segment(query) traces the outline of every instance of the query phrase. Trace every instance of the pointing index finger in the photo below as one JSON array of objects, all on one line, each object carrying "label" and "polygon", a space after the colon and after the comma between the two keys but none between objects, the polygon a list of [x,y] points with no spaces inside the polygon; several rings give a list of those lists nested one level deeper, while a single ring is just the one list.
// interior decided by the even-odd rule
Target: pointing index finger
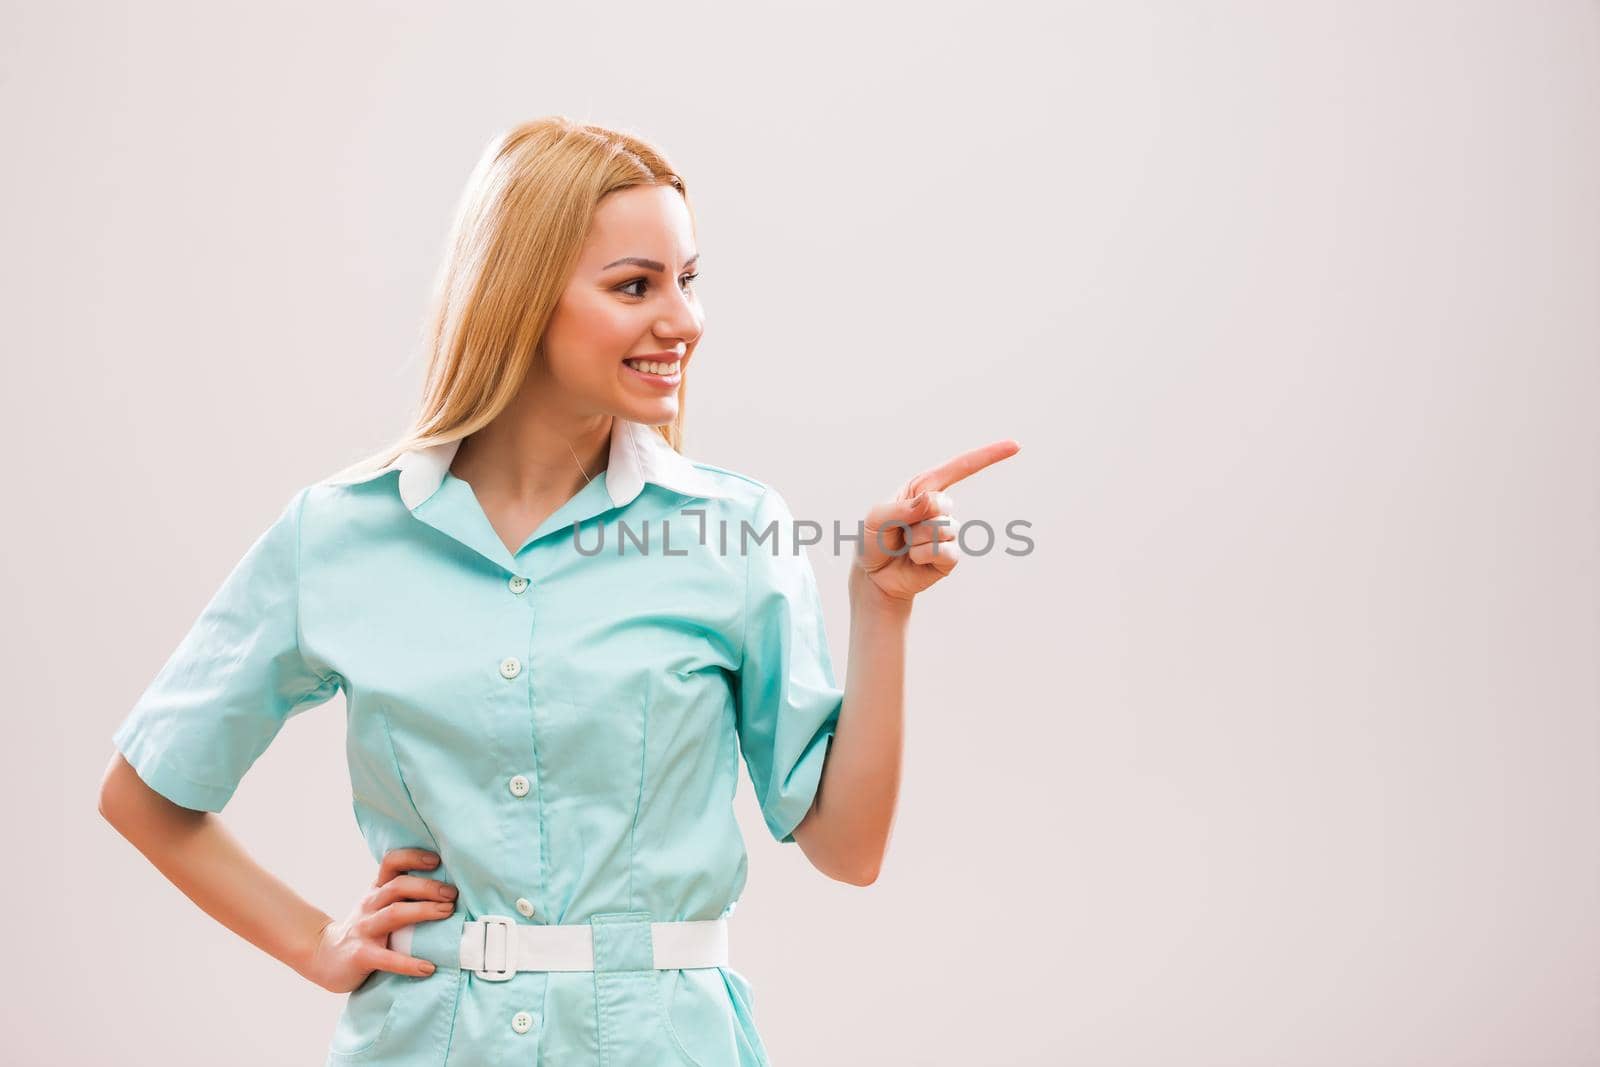
[{"label": "pointing index finger", "polygon": [[925,471],[908,483],[908,495],[913,496],[927,489],[942,490],[983,469],[1018,452],[1021,446],[1013,439],[1003,439],[958,455],[938,466]]}]

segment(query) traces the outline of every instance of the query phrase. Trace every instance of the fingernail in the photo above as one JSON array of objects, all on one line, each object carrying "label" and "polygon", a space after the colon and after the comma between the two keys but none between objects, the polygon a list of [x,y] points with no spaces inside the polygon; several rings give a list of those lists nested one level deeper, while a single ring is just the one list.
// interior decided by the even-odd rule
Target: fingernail
[{"label": "fingernail", "polygon": [[458,891],[454,886],[447,886],[442,887],[441,894],[448,899],[452,899],[456,898]]},{"label": "fingernail", "polygon": [[433,963],[425,961],[420,967],[424,974],[432,974],[435,970],[435,966]]}]

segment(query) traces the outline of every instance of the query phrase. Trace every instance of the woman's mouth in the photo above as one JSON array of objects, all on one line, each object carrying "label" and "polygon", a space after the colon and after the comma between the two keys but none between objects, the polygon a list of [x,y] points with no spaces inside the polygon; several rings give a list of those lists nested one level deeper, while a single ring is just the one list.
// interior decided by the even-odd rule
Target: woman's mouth
[{"label": "woman's mouth", "polygon": [[681,360],[664,361],[646,360],[626,360],[622,363],[634,375],[640,379],[662,387],[675,387],[681,380]]}]

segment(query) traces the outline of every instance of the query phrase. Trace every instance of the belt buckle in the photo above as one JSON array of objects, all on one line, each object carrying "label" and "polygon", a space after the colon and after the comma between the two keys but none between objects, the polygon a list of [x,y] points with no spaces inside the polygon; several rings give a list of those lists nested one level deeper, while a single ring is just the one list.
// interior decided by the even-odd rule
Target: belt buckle
[{"label": "belt buckle", "polygon": [[[485,915],[478,917],[483,933],[483,966],[473,971],[476,976],[485,981],[506,981],[513,977],[517,970],[511,958],[512,943],[512,928],[517,925],[515,920],[508,916],[496,915]],[[508,966],[503,969],[486,969],[490,959],[489,950],[491,930],[496,927],[503,928],[502,940],[504,961]]]}]

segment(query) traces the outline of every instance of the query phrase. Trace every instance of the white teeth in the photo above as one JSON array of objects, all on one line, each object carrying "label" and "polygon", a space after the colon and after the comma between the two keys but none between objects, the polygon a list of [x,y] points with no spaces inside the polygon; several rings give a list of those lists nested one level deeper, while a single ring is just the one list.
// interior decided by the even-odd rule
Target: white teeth
[{"label": "white teeth", "polygon": [[626,363],[633,368],[657,375],[669,376],[676,371],[678,364],[674,362],[669,363],[629,360]]}]

